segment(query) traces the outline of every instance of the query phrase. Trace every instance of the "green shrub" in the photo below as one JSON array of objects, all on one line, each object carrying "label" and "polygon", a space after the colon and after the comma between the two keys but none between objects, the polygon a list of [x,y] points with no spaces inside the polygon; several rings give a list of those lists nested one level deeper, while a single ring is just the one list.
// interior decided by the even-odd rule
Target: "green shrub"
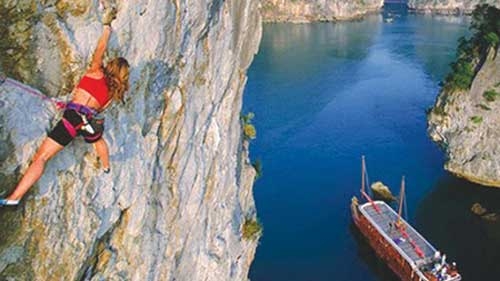
[{"label": "green shrub", "polygon": [[491,47],[498,48],[500,41],[500,10],[493,6],[484,4],[482,5],[477,5],[473,12],[470,27],[473,35],[469,38],[461,37],[458,42],[455,62],[451,64],[451,71],[444,80],[443,89],[451,91],[458,90],[466,90],[470,88],[473,79],[480,67],[484,62]]},{"label": "green shrub", "polygon": [[494,90],[488,90],[483,93],[483,97],[489,102],[492,102],[496,100],[496,99],[500,94],[498,93]]},{"label": "green shrub", "polygon": [[492,109],[486,105],[482,104],[479,104],[476,106],[484,110],[488,110],[488,111]]},{"label": "green shrub", "polygon": [[247,113],[246,115],[242,115],[241,118],[244,124],[245,123],[251,123],[252,120],[255,116],[256,115],[252,112]]},{"label": "green shrub", "polygon": [[484,36],[484,39],[490,47],[495,47],[497,46],[499,42],[499,38],[497,34],[494,32],[490,32]]},{"label": "green shrub", "polygon": [[445,88],[452,90],[465,90],[469,89],[471,85],[473,80],[474,74],[472,63],[462,60],[457,61],[459,62],[452,63],[451,68],[452,66],[452,72],[446,77],[445,82]]},{"label": "green shrub", "polygon": [[470,118],[473,123],[475,124],[479,124],[483,121],[483,117],[481,116],[473,116]]},{"label": "green shrub", "polygon": [[445,114],[445,112],[443,108],[439,106],[437,106],[433,108],[432,111],[435,114],[440,116],[444,116]]},{"label": "green shrub", "polygon": [[243,129],[243,133],[245,137],[245,139],[250,140],[255,139],[257,134],[256,130],[254,126],[251,122],[254,117],[254,113],[252,112],[250,112],[245,115],[242,115],[241,117]]},{"label": "green shrub", "polygon": [[244,124],[243,126],[243,130],[245,138],[251,140],[256,138],[256,131],[255,127],[251,124]]},{"label": "green shrub", "polygon": [[256,172],[256,174],[255,178],[257,179],[261,177],[262,175],[262,161],[259,159],[258,159],[253,163],[252,164],[252,165],[254,168]]},{"label": "green shrub", "polygon": [[261,236],[263,232],[263,228],[262,224],[257,220],[259,219],[246,218],[244,223],[242,227],[242,235],[243,239],[248,240],[253,240],[253,241],[257,239]]}]

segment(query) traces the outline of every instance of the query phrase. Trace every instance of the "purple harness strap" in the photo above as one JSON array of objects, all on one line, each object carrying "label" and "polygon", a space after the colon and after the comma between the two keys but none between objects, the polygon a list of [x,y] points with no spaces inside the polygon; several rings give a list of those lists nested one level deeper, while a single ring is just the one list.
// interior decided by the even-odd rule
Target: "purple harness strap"
[{"label": "purple harness strap", "polygon": [[67,109],[74,110],[82,114],[85,114],[88,118],[97,114],[97,112],[91,108],[84,105],[71,102],[69,102],[66,106]]}]

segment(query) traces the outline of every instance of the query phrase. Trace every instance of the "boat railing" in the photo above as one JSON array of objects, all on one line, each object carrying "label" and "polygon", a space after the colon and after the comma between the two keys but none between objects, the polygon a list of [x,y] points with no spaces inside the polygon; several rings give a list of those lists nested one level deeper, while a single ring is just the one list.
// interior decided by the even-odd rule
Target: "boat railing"
[{"label": "boat railing", "polygon": [[460,274],[455,275],[457,276],[451,277],[451,279],[447,279],[446,281],[461,281],[462,279]]},{"label": "boat railing", "polygon": [[[371,225],[383,236],[385,240],[389,242],[394,249],[408,262],[414,272],[419,276],[422,281],[428,281],[428,278],[421,272],[419,268],[413,260],[413,259],[406,254],[380,227],[371,217],[364,214],[365,217],[369,220],[370,220]],[[385,202],[381,201],[374,201],[371,203],[367,203],[363,204],[360,208],[360,210],[364,213],[364,208],[362,207],[368,206],[372,206],[379,204],[385,204]],[[410,224],[405,224],[408,225]]]},{"label": "boat railing", "polygon": [[[368,202],[358,206],[358,210],[360,210],[364,217],[370,221],[370,223],[383,238],[405,259],[412,269],[412,278],[416,272],[420,281],[430,281],[423,272],[429,272],[429,269],[423,267],[431,265],[434,263],[434,257],[422,255],[418,244],[413,244],[413,238],[406,233],[406,229],[409,229],[412,234],[415,235],[418,240],[424,242],[427,249],[434,253],[438,252],[426,239],[407,222],[403,219],[401,219],[401,212],[403,199],[400,199],[400,213],[398,214],[389,206],[384,201],[374,201],[365,191],[365,185],[369,184],[368,174],[366,170],[365,157],[362,155],[362,167],[361,194]],[[415,260],[408,255],[403,249],[398,246],[395,242],[368,213],[365,209],[370,205],[377,213],[382,214],[380,207],[377,205],[385,205],[390,212],[397,216],[398,219],[397,224],[402,220],[405,227],[404,231],[412,246],[420,258]],[[455,276],[448,275],[444,281],[461,281],[461,275],[457,273]],[[402,182],[402,194],[404,194],[404,176]]]}]

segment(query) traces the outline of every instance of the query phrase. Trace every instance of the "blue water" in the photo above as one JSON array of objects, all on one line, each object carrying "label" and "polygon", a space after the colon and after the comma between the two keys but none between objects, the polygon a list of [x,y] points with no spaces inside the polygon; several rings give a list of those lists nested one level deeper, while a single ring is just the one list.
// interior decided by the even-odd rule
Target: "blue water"
[{"label": "blue water", "polygon": [[[432,105],[439,90],[439,83],[447,72],[454,57],[457,39],[467,33],[468,22],[467,18],[423,16],[392,11],[393,23],[384,22],[384,14],[370,16],[361,21],[337,23],[295,24],[265,24],[260,50],[250,69],[244,100],[244,111],[255,113],[254,123],[257,129],[257,138],[251,143],[251,158],[263,160],[263,176],[255,183],[254,191],[259,217],[265,228],[250,274],[251,281],[392,280],[390,272],[374,257],[373,253],[352,226],[349,207],[351,197],[360,193],[360,155],[366,155],[370,180],[381,180],[397,192],[402,175],[406,176],[409,219],[438,248],[446,252],[450,260],[456,260],[464,276],[488,276],[491,269],[467,255],[484,235],[482,230],[470,230],[474,234],[456,235],[463,228],[481,225],[469,210],[473,202],[500,203],[499,191],[480,187],[452,177],[443,170],[443,153],[427,137],[425,111]],[[489,251],[488,259],[500,258],[496,251],[485,245],[477,249]],[[497,195],[498,201],[484,201]],[[466,250],[462,248],[461,243],[470,243]]]}]

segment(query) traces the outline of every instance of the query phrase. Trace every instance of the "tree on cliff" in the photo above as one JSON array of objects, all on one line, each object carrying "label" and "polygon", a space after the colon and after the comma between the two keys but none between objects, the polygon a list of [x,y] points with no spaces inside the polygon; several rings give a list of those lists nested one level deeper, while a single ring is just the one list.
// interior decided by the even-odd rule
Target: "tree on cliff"
[{"label": "tree on cliff", "polygon": [[464,90],[469,89],[474,77],[484,62],[491,48],[498,52],[500,40],[500,10],[493,6],[484,4],[476,6],[473,12],[470,27],[473,35],[468,39],[462,36],[459,40],[457,50],[457,60],[451,64],[452,71],[445,79],[443,87],[445,91]]}]

